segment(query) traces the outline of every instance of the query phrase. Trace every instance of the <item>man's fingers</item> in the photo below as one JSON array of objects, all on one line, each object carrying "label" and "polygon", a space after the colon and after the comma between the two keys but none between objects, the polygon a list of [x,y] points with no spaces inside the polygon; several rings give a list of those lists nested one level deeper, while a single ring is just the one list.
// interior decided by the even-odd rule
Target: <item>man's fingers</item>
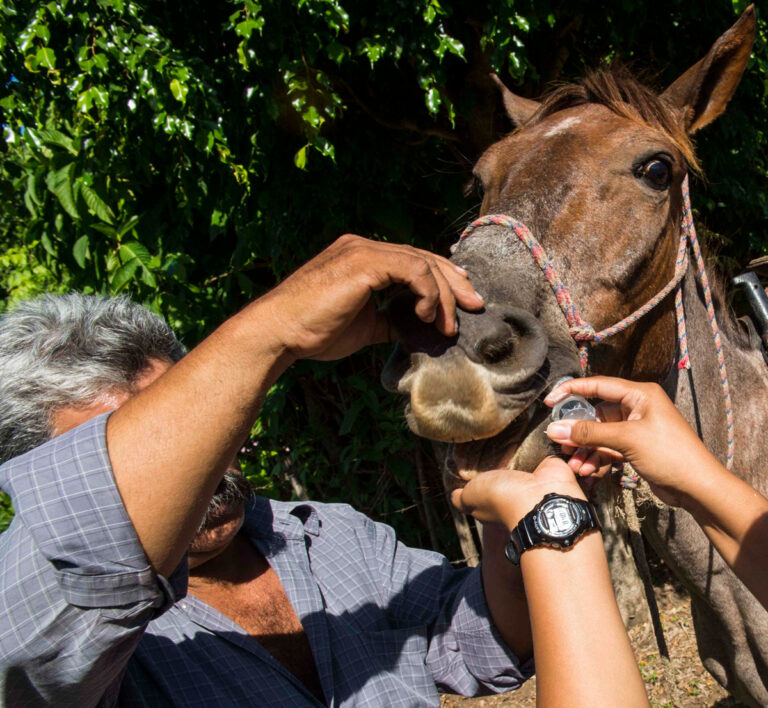
[{"label": "man's fingers", "polygon": [[454,293],[446,277],[436,263],[433,267],[433,274],[439,288],[439,295],[437,313],[435,324],[440,331],[447,336],[454,336],[458,331],[458,325],[456,317],[456,301]]},{"label": "man's fingers", "polygon": [[393,283],[404,283],[416,296],[415,313],[422,321],[435,324],[447,337],[457,333],[456,304],[468,310],[475,310],[483,306],[483,299],[475,291],[469,280],[465,270],[442,257],[407,245],[373,242],[351,236],[338,239],[333,248],[355,253],[356,260],[350,264],[355,272],[365,271],[366,263],[378,262],[380,267],[366,272],[370,289],[380,290]]},{"label": "man's fingers", "polygon": [[484,301],[481,295],[476,292],[467,275],[466,271],[443,258],[435,257],[435,261],[438,268],[448,282],[457,303],[463,308],[467,310],[476,310],[480,308],[484,305]]}]

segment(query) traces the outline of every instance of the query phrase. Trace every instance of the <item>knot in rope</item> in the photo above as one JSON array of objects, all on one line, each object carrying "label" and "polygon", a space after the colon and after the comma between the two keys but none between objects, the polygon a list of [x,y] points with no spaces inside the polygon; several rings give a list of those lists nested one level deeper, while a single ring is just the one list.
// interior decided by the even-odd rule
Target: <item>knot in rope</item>
[{"label": "knot in rope", "polygon": [[579,325],[574,325],[569,327],[569,332],[572,338],[578,342],[588,342],[595,339],[596,333],[593,327],[589,323],[584,323]]},{"label": "knot in rope", "polygon": [[451,251],[455,252],[461,242],[478,228],[492,225],[503,226],[511,230],[528,249],[552,290],[568,325],[568,332],[578,346],[582,375],[586,375],[588,368],[588,348],[591,343],[598,344],[626,329],[652,310],[674,290],[677,336],[680,354],[678,369],[690,369],[685,316],[682,297],[682,282],[687,270],[689,261],[688,252],[689,246],[695,259],[697,279],[701,287],[715,345],[726,413],[727,441],[728,445],[726,467],[731,471],[734,452],[734,422],[728,381],[718,324],[715,315],[711,293],[693,220],[689,193],[688,178],[686,174],[682,184],[683,209],[678,250],[673,277],[659,292],[646,303],[617,323],[598,332],[592,325],[583,320],[569,293],[540,243],[523,223],[505,214],[485,215],[471,222],[461,234],[457,243],[452,246]]}]

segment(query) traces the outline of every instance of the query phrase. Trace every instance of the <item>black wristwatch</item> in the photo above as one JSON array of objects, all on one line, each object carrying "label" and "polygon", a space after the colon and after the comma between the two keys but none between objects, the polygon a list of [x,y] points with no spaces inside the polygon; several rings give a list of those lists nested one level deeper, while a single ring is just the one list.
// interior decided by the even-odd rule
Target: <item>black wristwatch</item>
[{"label": "black wristwatch", "polygon": [[561,549],[568,549],[587,531],[601,528],[594,505],[586,501],[568,496],[549,492],[528,514],[523,517],[510,534],[510,539],[505,546],[505,554],[508,560],[516,566],[520,564],[521,553],[534,547],[545,546]]}]

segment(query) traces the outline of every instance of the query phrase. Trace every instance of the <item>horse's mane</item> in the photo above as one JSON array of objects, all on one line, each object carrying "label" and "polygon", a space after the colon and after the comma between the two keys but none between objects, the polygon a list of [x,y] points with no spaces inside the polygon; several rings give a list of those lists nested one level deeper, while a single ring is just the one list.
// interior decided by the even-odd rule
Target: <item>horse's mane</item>
[{"label": "horse's mane", "polygon": [[628,119],[641,122],[645,125],[661,132],[673,141],[684,157],[692,171],[699,173],[699,167],[692,142],[674,111],[663,99],[634,77],[625,66],[619,64],[589,72],[581,81],[557,85],[542,98],[540,107],[526,123],[525,127],[534,125],[548,116],[567,108],[593,103],[605,106],[616,114]]}]

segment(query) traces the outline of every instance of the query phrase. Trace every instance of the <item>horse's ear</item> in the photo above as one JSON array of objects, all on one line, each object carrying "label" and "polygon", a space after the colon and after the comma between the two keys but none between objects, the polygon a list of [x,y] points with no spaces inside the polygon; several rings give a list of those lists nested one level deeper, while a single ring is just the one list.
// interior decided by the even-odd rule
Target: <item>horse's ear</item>
[{"label": "horse's ear", "polygon": [[509,90],[495,73],[491,73],[490,76],[501,92],[506,112],[509,117],[516,126],[520,126],[528,120],[536,111],[540,106],[539,102],[519,96]]},{"label": "horse's ear", "polygon": [[756,13],[752,3],[735,24],[717,39],[705,57],[691,67],[668,87],[661,96],[670,105],[679,110],[686,130],[691,134],[708,124],[720,115],[733,95],[740,81],[751,51],[756,31]]}]

